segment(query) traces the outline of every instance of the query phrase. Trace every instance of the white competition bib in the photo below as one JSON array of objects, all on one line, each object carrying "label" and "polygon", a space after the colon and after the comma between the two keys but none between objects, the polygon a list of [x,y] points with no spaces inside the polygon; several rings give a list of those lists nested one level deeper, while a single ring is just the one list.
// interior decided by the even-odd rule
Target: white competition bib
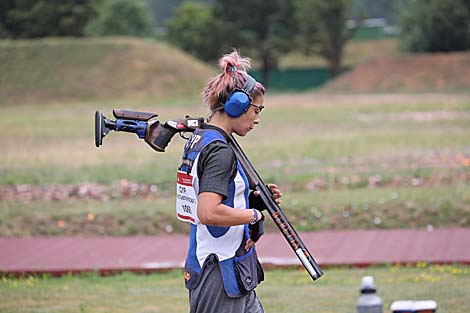
[{"label": "white competition bib", "polygon": [[197,196],[195,190],[193,186],[194,181],[194,177],[186,172],[178,171],[177,176],[176,206],[177,214],[177,218],[182,221],[194,224],[200,223],[197,217]]}]

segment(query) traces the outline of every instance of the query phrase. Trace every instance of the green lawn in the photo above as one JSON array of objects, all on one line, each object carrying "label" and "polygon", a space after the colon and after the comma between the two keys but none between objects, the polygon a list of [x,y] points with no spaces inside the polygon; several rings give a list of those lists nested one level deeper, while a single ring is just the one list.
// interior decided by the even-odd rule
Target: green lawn
[{"label": "green lawn", "polygon": [[[390,96],[390,100],[368,100],[367,96],[353,96],[347,101],[332,97],[332,102],[321,102],[326,96],[305,93],[272,95],[266,98],[266,109],[261,116],[262,122],[245,138],[240,138],[240,142],[265,182],[278,182],[285,194],[283,207],[296,226],[303,230],[358,228],[435,227],[470,227],[470,145],[467,137],[470,132],[470,101],[468,96],[460,95],[430,99],[426,96],[413,95],[413,101],[404,101],[402,96]],[[195,116],[204,115],[197,97],[139,103],[84,102],[56,104],[0,106],[0,123],[4,126],[0,139],[0,189],[23,184],[45,188],[66,184],[77,185],[87,184],[107,188],[125,182],[157,186],[157,192],[149,197],[114,195],[110,190],[108,198],[99,200],[92,198],[66,198],[61,200],[0,198],[0,235],[78,235],[84,228],[89,235],[108,235],[151,234],[163,231],[186,231],[174,218],[174,179],[184,141],[176,135],[165,153],[156,153],[134,134],[110,132],[99,149],[94,146],[94,113],[98,108],[110,119],[112,108],[125,108],[159,113],[162,121],[188,114]],[[57,227],[59,220],[65,221],[66,227]],[[90,221],[89,213],[97,217]]]},{"label": "green lawn", "polygon": [[[289,313],[312,312],[334,313],[341,312],[355,312],[355,302],[358,296],[362,276],[369,275],[374,276],[379,295],[384,303],[384,312],[390,312],[390,304],[396,300],[435,300],[438,304],[438,312],[467,313],[470,309],[470,301],[467,296],[470,285],[470,266],[441,266],[421,263],[416,266],[387,266],[363,268],[327,268],[323,277],[315,282],[302,270],[266,270],[266,280],[258,287],[257,292],[267,312]],[[147,313],[153,312],[178,313],[188,311],[187,296],[181,271],[146,275],[138,275],[127,273],[109,277],[102,277],[92,274],[57,278],[43,277],[27,277],[20,279],[4,277],[0,280],[0,312],[23,313],[55,312],[60,313],[84,312]]]},{"label": "green lawn", "polygon": [[[304,191],[294,190],[286,192],[282,207],[297,230],[368,229],[382,228],[445,227],[468,227],[470,212],[470,187],[464,184],[447,186],[437,186],[406,188],[407,187],[363,188],[316,191]],[[138,234],[149,235],[168,232],[188,232],[187,225],[174,219],[174,194],[160,194],[158,192],[147,200],[136,197],[124,199],[118,198],[106,201],[97,200],[37,201],[1,201],[0,233],[9,236],[71,235],[134,235]],[[276,227],[268,218],[266,227],[270,231],[277,231]]]},{"label": "green lawn", "polygon": [[[332,167],[344,167],[340,170],[355,171],[354,163],[369,158],[367,171],[373,172],[385,162],[395,157],[397,163],[414,156],[418,163],[430,153],[447,154],[456,158],[468,156],[468,132],[470,128],[470,100],[463,97],[460,103],[436,103],[384,105],[376,104],[356,104],[353,97],[349,104],[315,105],[306,93],[302,103],[290,103],[288,97],[279,105],[269,108],[269,100],[276,100],[276,96],[267,99],[267,108],[262,115],[262,124],[246,137],[240,140],[248,155],[263,175],[271,176],[282,171],[288,172],[299,167],[307,167],[304,171],[310,174]],[[25,183],[29,184],[74,183],[89,181],[109,183],[122,178],[143,182],[172,184],[174,174],[184,142],[176,135],[166,153],[155,153],[133,134],[110,133],[104,140],[104,145],[98,149],[94,147],[94,132],[93,119],[95,110],[100,109],[111,119],[111,108],[125,108],[158,112],[162,121],[188,114],[199,116],[203,114],[197,98],[152,104],[146,103],[75,103],[32,105],[0,106],[0,122],[4,126],[0,139],[2,150],[0,157],[0,184]],[[411,170],[426,168],[426,164],[416,163],[404,168]],[[449,166],[441,166],[435,170],[450,171]],[[394,165],[401,165],[391,162],[389,171],[394,171]],[[282,178],[290,181],[289,175]],[[464,169],[457,164],[456,169]],[[429,115],[431,120],[424,119]]]},{"label": "green lawn", "polygon": [[[329,95],[318,93],[272,93],[268,91],[260,125],[240,142],[252,162],[265,181],[278,183],[284,194],[283,210],[298,230],[450,227],[470,227],[470,94],[354,95]],[[100,83],[96,72],[90,85],[76,83],[89,78],[67,75],[68,67],[63,67],[65,75],[55,75],[49,80],[41,80],[56,61],[45,54],[45,61],[28,68],[36,68],[32,74],[10,66],[36,60],[23,53],[13,54],[18,62],[4,62],[8,79],[13,80],[14,86],[5,85],[5,97],[0,99],[0,236],[135,235],[187,231],[187,225],[177,221],[174,215],[175,170],[181,156],[184,140],[176,136],[165,153],[156,153],[134,134],[109,133],[100,149],[94,146],[94,113],[98,109],[111,119],[113,107],[158,113],[162,121],[187,115],[200,116],[204,114],[197,91],[192,98],[172,96],[180,86],[186,93],[197,88],[187,66],[177,66],[179,76],[155,75],[160,66],[148,76],[143,61],[157,56],[152,48],[149,54],[134,59],[132,72],[143,69],[137,83],[123,88],[124,96]],[[267,312],[354,312],[362,275],[374,275],[386,313],[392,302],[399,299],[432,299],[437,301],[440,312],[469,313],[470,267],[461,265],[441,266],[421,263],[416,266],[386,266],[363,268],[327,268],[323,277],[314,284],[302,269],[267,270],[266,281],[257,290]],[[123,274],[109,277],[87,274],[57,278],[48,277],[0,278],[0,313],[79,312],[153,312],[187,312],[187,296],[180,270],[148,275]],[[352,42],[346,49],[345,66],[357,65],[373,57],[398,55],[397,41],[393,39],[373,42]],[[324,60],[306,57],[293,53],[281,60],[280,69],[325,66]],[[77,190],[93,188],[102,192],[98,197],[69,195],[63,198],[50,196],[55,189],[68,186]],[[83,57],[96,63],[103,56],[99,50],[80,55],[76,50],[72,55],[81,58],[79,63],[74,56],[69,63],[80,76]],[[155,192],[142,196],[125,194],[122,185],[152,186]],[[127,97],[135,101],[89,101],[85,99]],[[126,83],[129,70],[111,76],[120,83]],[[116,71],[122,53],[105,65]],[[145,77],[163,78],[156,88]],[[200,77],[207,77],[208,68],[200,67]],[[34,190],[28,195],[16,193],[11,190]],[[269,221],[267,231],[277,231]],[[105,81],[112,81],[105,70]],[[165,57],[175,58],[173,54],[163,53]],[[155,64],[164,65],[160,58]],[[164,68],[163,73],[174,72]]]}]

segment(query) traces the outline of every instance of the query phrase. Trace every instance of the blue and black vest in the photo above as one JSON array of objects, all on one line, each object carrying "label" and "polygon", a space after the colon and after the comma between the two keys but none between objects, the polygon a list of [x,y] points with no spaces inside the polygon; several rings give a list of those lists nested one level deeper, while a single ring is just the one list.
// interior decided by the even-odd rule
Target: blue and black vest
[{"label": "blue and black vest", "polygon": [[[181,221],[190,222],[190,241],[185,266],[185,273],[186,287],[193,290],[197,285],[206,260],[215,256],[219,264],[226,293],[229,297],[239,297],[254,289],[259,282],[263,280],[261,267],[258,261],[254,247],[248,251],[244,251],[245,242],[249,237],[248,224],[226,227],[205,225],[199,222],[197,215],[197,199],[199,192],[199,179],[197,171],[200,153],[206,146],[215,141],[227,142],[226,138],[216,129],[208,128],[198,128],[192,135],[185,146],[182,162],[178,170],[177,179],[177,216]],[[249,192],[249,186],[247,178],[238,160],[236,177],[229,182],[229,195],[222,203],[228,206],[239,209],[249,208],[248,196]]]}]

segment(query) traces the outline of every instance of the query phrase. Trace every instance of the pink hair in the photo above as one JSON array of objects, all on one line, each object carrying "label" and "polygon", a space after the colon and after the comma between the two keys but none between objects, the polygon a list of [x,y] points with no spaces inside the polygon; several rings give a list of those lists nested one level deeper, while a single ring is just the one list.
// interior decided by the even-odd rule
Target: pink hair
[{"label": "pink hair", "polygon": [[[224,55],[219,61],[219,65],[221,73],[211,79],[202,92],[204,103],[207,109],[212,113],[222,108],[225,102],[232,91],[237,88],[242,88],[247,79],[248,71],[251,67],[251,61],[249,58],[243,57],[234,49],[233,52]],[[265,88],[261,83],[257,82],[253,90],[250,95],[253,99],[265,93]]]}]

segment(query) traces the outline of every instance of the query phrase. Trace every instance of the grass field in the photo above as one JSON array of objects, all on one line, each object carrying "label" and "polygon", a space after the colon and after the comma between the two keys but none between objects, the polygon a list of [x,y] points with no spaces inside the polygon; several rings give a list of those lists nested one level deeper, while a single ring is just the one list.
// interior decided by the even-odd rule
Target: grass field
[{"label": "grass field", "polygon": [[[378,293],[384,302],[384,312],[390,312],[390,304],[396,300],[435,300],[438,304],[438,312],[467,313],[470,309],[470,302],[467,296],[470,288],[470,266],[441,266],[421,263],[416,266],[390,266],[362,268],[334,268],[326,269],[326,274],[319,280],[313,283],[307,274],[302,270],[266,270],[266,281],[257,288],[257,292],[267,312],[288,313],[314,312],[331,313],[355,313],[355,302],[358,296],[362,276],[373,275],[378,289]],[[184,287],[182,274],[178,271],[148,275],[138,275],[127,273],[110,277],[101,277],[94,274],[87,274],[57,278],[45,277],[25,277],[20,279],[4,277],[0,280],[0,312],[17,313],[35,313],[46,312],[69,313],[77,312],[154,313],[158,312],[173,313],[188,312],[187,292]]]},{"label": "grass field", "polygon": [[[142,100],[150,98],[169,99],[182,94],[186,95],[197,94],[216,68],[216,62],[206,64],[160,41],[116,37],[112,38],[50,38],[31,40],[0,40],[0,103],[15,104],[25,102],[38,104],[46,102],[54,102],[89,101],[93,99],[137,99]],[[314,55],[306,56],[299,53],[292,53],[282,57],[279,63],[279,71],[274,70],[272,74],[273,78],[271,89],[286,90],[303,90],[315,87],[329,79],[326,62],[321,58]],[[345,48],[343,62],[344,68],[350,68],[361,63],[380,57],[399,55],[397,39],[385,39],[369,41],[351,41]],[[253,59],[253,69],[259,68],[259,62]]]},{"label": "grass field", "polygon": [[[342,64],[346,67],[351,67],[375,59],[383,57],[391,57],[400,55],[399,44],[399,40],[392,38],[364,41],[351,41],[344,47]],[[283,56],[280,60],[279,65],[280,69],[293,68],[327,67],[327,63],[323,58],[313,55],[307,56],[295,51]]]},{"label": "grass field", "polygon": [[0,40],[0,102],[4,104],[56,102],[86,101],[92,99],[143,99],[152,97],[170,98],[183,94],[188,95],[195,94],[205,83],[208,76],[212,75],[212,69],[206,64],[163,42],[125,37],[108,38],[47,38],[31,40]]},{"label": "grass field", "polygon": [[[156,72],[147,73],[146,59],[162,66],[153,43],[113,39],[109,42],[77,41],[60,42],[53,40],[14,43],[1,41],[2,53],[11,48],[6,58],[15,62],[0,62],[2,91],[0,98],[0,236],[84,236],[153,234],[188,231],[174,216],[175,173],[185,140],[175,137],[166,153],[156,153],[134,134],[109,133],[100,149],[94,147],[94,112],[99,109],[110,119],[113,107],[158,112],[162,121],[188,114],[195,116],[203,115],[197,91],[192,98],[174,96],[178,86],[191,95],[211,69],[199,64],[194,68],[175,63],[178,76],[159,76],[160,66],[149,67]],[[276,94],[268,92],[261,124],[240,143],[265,181],[278,183],[284,194],[283,209],[297,230],[404,228],[470,227],[470,95],[466,92],[438,94],[377,94],[335,95],[320,93],[294,93]],[[304,272],[295,269],[266,271],[266,280],[257,291],[267,312],[353,312],[362,275],[374,275],[386,313],[394,299],[432,299],[438,302],[440,312],[469,313],[470,270],[468,266],[440,266],[421,263],[416,266],[385,266],[365,268],[330,268],[318,282],[312,283]],[[0,312],[81,312],[187,312],[187,294],[180,271],[148,275],[125,274],[109,277],[88,274],[56,278],[48,277],[0,278]],[[358,42],[347,52],[346,65],[362,63],[372,56],[397,54],[396,41]],[[281,60],[281,68],[324,65],[321,60],[307,59],[293,54]],[[110,86],[99,82],[108,81],[110,71],[117,84]],[[26,76],[14,65],[35,70]],[[48,80],[51,68],[64,71]],[[160,47],[163,54],[172,56],[170,47]],[[89,72],[101,63],[105,71]],[[103,63],[110,50],[114,57]],[[148,82],[154,75],[163,80]],[[274,226],[268,222],[268,231],[274,231]],[[200,74],[187,74],[186,69]]]},{"label": "grass field", "polygon": [[[264,180],[280,184],[285,194],[283,208],[300,230],[373,228],[470,226],[470,147],[468,139],[470,128],[470,100],[466,94],[423,96],[389,95],[386,99],[363,96],[339,97],[306,93],[268,96],[261,124],[246,138],[239,140]],[[203,114],[198,98],[140,103],[81,102],[77,103],[32,105],[5,105],[0,107],[0,122],[4,127],[0,140],[2,152],[0,156],[0,235],[76,235],[83,231],[89,235],[104,235],[152,234],[168,231],[187,231],[174,218],[174,177],[184,140],[175,136],[166,153],[156,153],[134,134],[109,133],[100,149],[94,147],[93,113],[97,108],[110,118],[112,107],[158,112],[162,120],[183,116]],[[153,192],[142,194],[137,191],[145,187]]]}]

